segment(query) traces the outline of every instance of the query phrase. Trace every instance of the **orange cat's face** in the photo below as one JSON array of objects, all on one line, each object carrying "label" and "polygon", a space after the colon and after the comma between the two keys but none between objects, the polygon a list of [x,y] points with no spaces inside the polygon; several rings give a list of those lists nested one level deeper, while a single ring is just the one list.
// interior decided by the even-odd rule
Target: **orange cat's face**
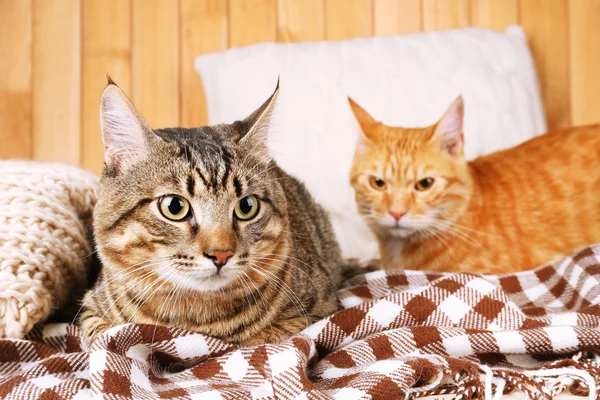
[{"label": "orange cat's face", "polygon": [[462,115],[462,99],[459,98],[436,125],[424,128],[406,128],[390,127],[377,122],[355,103],[350,101],[353,110],[363,132],[358,142],[351,172],[351,180],[359,210],[376,233],[403,238],[419,235],[429,236],[445,230],[465,207],[472,189],[468,166],[463,154]]}]

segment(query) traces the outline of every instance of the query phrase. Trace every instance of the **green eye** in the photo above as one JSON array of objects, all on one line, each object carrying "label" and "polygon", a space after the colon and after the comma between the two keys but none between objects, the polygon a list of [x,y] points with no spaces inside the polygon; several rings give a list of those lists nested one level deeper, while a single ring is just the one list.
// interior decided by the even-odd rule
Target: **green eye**
[{"label": "green eye", "polygon": [[164,217],[172,221],[180,221],[186,218],[190,215],[190,206],[188,201],[184,198],[180,196],[174,195],[167,195],[160,198],[159,201],[158,206],[161,213]]},{"label": "green eye", "polygon": [[255,217],[259,210],[259,201],[255,196],[251,195],[243,198],[238,201],[234,209],[234,213],[237,218],[241,220],[249,220]]}]

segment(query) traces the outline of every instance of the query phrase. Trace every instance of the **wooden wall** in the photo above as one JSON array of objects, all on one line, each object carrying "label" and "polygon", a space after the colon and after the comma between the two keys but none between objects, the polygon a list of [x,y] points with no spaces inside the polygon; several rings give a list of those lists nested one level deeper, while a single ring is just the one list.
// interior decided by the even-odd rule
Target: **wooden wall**
[{"label": "wooden wall", "polygon": [[200,54],[263,41],[295,42],[308,40],[339,39],[474,26],[498,29],[517,23],[525,27],[539,72],[550,129],[600,121],[600,30],[596,25],[600,17],[600,0],[0,0],[0,158],[21,158],[72,163],[99,172],[102,165],[102,145],[99,132],[98,105],[107,72],[129,94],[144,116],[156,127],[179,125],[193,126],[205,123],[207,116],[201,83],[193,68],[193,58]]}]

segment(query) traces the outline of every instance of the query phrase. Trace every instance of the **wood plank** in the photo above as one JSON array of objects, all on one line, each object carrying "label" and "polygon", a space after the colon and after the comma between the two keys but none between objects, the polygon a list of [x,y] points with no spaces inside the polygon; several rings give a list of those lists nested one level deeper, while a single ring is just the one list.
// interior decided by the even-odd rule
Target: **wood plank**
[{"label": "wood plank", "polygon": [[233,47],[243,46],[260,42],[274,42],[276,39],[276,4],[275,0],[229,0],[229,26],[230,46]]},{"label": "wood plank", "polygon": [[325,5],[325,37],[329,40],[337,40],[372,36],[374,32],[373,25],[373,4],[372,0],[326,0]]},{"label": "wood plank", "polygon": [[600,31],[597,27],[598,16],[600,16],[600,2],[596,0],[578,0],[569,2],[570,52],[570,77],[572,109],[572,124],[577,125],[595,123],[600,123],[600,78],[599,74],[600,64]]},{"label": "wood plank", "polygon": [[462,28],[470,25],[470,4],[469,0],[423,0],[423,22],[424,30],[440,30]]},{"label": "wood plank", "polygon": [[569,73],[568,12],[566,0],[529,0],[520,2],[520,14],[521,24],[526,32],[538,73],[541,85],[542,95],[545,106],[547,122],[550,130],[569,126],[571,122],[570,81]]},{"label": "wood plank", "polygon": [[228,42],[227,13],[227,3],[220,0],[180,0],[179,10],[180,26],[180,63],[179,67],[180,87],[180,125],[187,127],[201,126],[208,124],[208,111],[201,80],[194,68],[194,60],[196,56],[207,53],[226,49]]},{"label": "wood plank", "polygon": [[0,52],[2,59],[0,66],[0,159],[13,158],[19,158],[28,159],[32,157],[32,128],[31,124],[32,108],[31,56],[32,42],[32,6],[31,1],[0,0]]},{"label": "wood plank", "polygon": [[34,0],[33,7],[33,158],[37,160],[63,162],[78,166],[80,162],[80,108],[81,104],[80,93],[81,84],[80,45],[80,0]]},{"label": "wood plank", "polygon": [[133,0],[132,31],[132,74],[131,81],[133,102],[152,128],[170,127],[179,125],[179,47],[178,2],[169,0]]},{"label": "wood plank", "polygon": [[113,80],[127,93],[131,92],[130,78],[131,74],[130,0],[105,0],[101,2],[94,0],[84,0],[82,4],[82,26],[83,32],[82,55],[82,100],[81,163],[82,167],[99,174],[103,167],[103,154],[104,150],[99,123],[99,105],[102,92],[106,85],[106,74],[110,75]]},{"label": "wood plank", "polygon": [[472,26],[502,31],[509,26],[514,24],[518,24],[518,0],[476,0],[471,2],[471,22]]},{"label": "wood plank", "polygon": [[421,0],[374,0],[374,34],[377,36],[399,34],[417,32],[421,31],[423,27],[422,22],[423,22],[421,8],[422,10],[422,4]]},{"label": "wood plank", "polygon": [[296,0],[278,0],[277,5],[277,40],[280,42],[289,42],[310,41],[323,40],[325,35],[324,14],[324,0],[304,0],[300,2]]}]

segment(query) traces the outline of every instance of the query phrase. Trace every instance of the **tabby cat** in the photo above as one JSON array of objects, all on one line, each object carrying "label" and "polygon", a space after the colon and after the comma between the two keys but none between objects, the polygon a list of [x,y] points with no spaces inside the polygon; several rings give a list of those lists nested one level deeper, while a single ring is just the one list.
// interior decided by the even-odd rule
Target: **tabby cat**
[{"label": "tabby cat", "polygon": [[233,123],[189,129],[181,128],[152,130],[117,86],[110,80],[101,100],[101,122],[105,152],[105,167],[101,181],[101,196],[95,209],[94,226],[98,251],[103,267],[95,287],[86,295],[80,322],[84,336],[91,341],[112,326],[129,322],[178,327],[246,345],[280,341],[337,310],[336,291],[341,282],[342,257],[326,213],[313,199],[301,183],[281,170],[269,155],[266,137],[278,90],[256,111],[247,118]]},{"label": "tabby cat", "polygon": [[485,273],[505,273],[526,270],[554,261],[583,247],[600,241],[600,125],[584,126],[544,134],[513,148],[477,158],[468,163],[463,153],[463,99],[458,97],[437,124],[424,128],[404,128],[387,126],[375,120],[355,102],[350,100],[351,107],[363,133],[358,141],[350,177],[359,210],[378,239],[383,267],[438,271],[471,271]]}]

